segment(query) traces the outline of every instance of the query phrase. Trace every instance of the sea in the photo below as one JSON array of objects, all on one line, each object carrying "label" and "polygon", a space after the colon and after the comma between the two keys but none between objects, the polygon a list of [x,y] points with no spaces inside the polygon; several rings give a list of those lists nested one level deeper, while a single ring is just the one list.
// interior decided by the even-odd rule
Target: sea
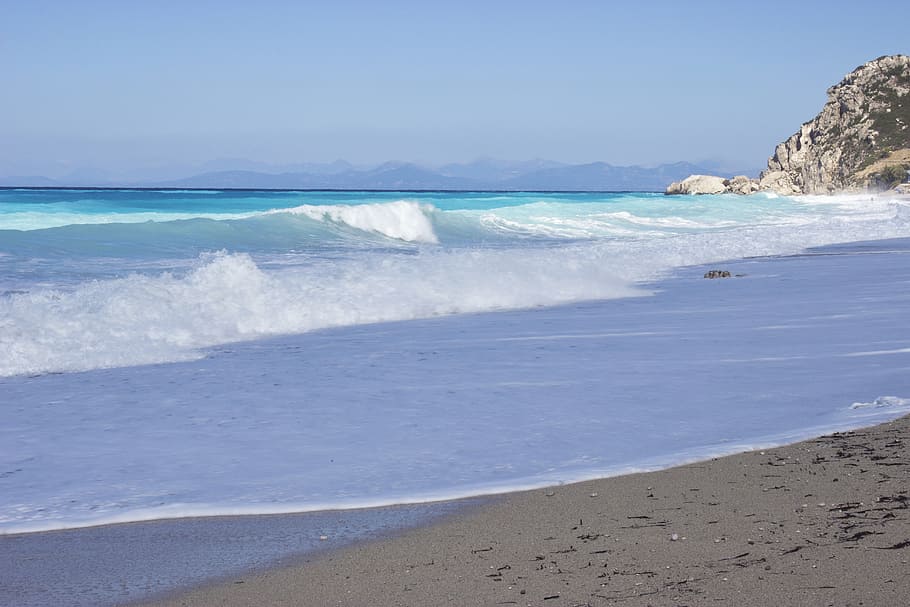
[{"label": "sea", "polygon": [[[89,189],[2,189],[0,204],[0,534],[23,534],[124,522],[206,516],[340,510],[478,496],[667,466],[876,423],[910,412],[910,254],[910,201],[888,194],[845,196],[668,196],[652,193],[432,192]],[[730,271],[730,278],[705,280],[709,269]]]}]

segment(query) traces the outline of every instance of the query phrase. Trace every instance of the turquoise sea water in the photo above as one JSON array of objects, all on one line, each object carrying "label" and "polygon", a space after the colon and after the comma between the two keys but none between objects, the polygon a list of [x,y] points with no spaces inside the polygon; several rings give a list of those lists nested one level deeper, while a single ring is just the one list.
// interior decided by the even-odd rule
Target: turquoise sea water
[{"label": "turquoise sea water", "polygon": [[637,284],[681,265],[748,256],[791,253],[818,244],[904,235],[907,223],[906,203],[886,198],[672,197],[646,193],[319,192],[191,190],[73,190],[0,189],[0,340],[7,352],[0,362],[0,375],[65,371],[178,360],[201,356],[199,348],[246,339],[369,322],[539,306],[631,295]]},{"label": "turquoise sea water", "polygon": [[[910,236],[908,202],[885,196],[794,198],[759,196],[666,197],[647,193],[358,192],[57,190],[0,189],[0,534],[185,515],[280,512],[415,502],[547,484],[673,463],[894,416],[910,406],[904,359],[910,350],[900,251],[885,256],[761,263],[822,245]],[[683,280],[687,266],[723,262],[746,276],[730,281]],[[889,274],[881,283],[868,264]]]},{"label": "turquoise sea water", "polygon": [[[30,291],[30,285],[71,286],[92,278],[113,278],[127,273],[190,268],[201,255],[218,251],[249,254],[263,264],[304,262],[312,258],[338,258],[371,251],[383,254],[502,249],[535,249],[601,242],[637,242],[679,236],[767,228],[782,228],[823,226],[825,221],[883,218],[894,212],[884,201],[873,204],[801,202],[786,198],[672,197],[643,193],[325,192],[225,191],[209,190],[56,190],[0,189],[0,289]],[[830,237],[851,239],[855,234],[839,232]],[[819,240],[808,233],[805,245]]]}]

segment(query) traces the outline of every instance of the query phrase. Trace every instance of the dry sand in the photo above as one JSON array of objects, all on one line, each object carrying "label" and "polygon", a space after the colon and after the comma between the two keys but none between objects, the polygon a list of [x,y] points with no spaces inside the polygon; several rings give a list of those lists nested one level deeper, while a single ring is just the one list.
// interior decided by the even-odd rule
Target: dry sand
[{"label": "dry sand", "polygon": [[510,605],[551,607],[591,605],[861,605],[894,606],[910,604],[910,457],[910,416],[880,426],[659,471],[512,494],[429,527],[413,530],[394,538],[356,546],[310,559],[298,565],[235,578],[154,604],[160,606],[338,605],[359,606]]}]

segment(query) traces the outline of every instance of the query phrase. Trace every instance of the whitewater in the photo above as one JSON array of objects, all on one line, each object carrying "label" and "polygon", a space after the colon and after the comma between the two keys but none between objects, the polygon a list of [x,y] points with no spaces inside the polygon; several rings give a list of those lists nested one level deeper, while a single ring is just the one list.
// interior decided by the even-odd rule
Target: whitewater
[{"label": "whitewater", "polygon": [[[910,411],[907,249],[894,240],[910,237],[910,201],[882,194],[833,197],[726,196],[670,197],[648,193],[332,192],[0,189],[0,535],[183,516],[275,513],[420,502],[491,493],[660,467],[882,421]],[[739,277],[713,282],[700,278],[706,264],[721,264]]]}]

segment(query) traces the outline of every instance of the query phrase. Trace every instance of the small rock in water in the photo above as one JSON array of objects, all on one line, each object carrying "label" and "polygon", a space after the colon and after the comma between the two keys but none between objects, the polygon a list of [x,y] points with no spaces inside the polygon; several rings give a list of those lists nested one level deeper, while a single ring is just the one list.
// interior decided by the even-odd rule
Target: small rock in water
[{"label": "small rock in water", "polygon": [[731,277],[731,272],[724,270],[711,270],[704,274],[704,278],[709,279],[723,278],[727,278]]}]

